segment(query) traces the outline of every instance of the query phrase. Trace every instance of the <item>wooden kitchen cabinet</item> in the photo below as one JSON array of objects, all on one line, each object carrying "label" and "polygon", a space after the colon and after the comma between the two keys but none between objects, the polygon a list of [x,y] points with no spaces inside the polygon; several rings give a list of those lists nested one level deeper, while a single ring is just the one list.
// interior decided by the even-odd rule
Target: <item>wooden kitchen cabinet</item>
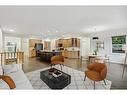
[{"label": "wooden kitchen cabinet", "polygon": [[29,47],[34,47],[35,45],[35,43],[42,43],[42,40],[36,39],[29,39]]},{"label": "wooden kitchen cabinet", "polygon": [[42,43],[42,40],[40,39],[29,39],[29,57],[35,57],[36,55],[35,44],[38,43]]},{"label": "wooden kitchen cabinet", "polygon": [[79,58],[79,51],[62,51],[62,55],[66,58]]},{"label": "wooden kitchen cabinet", "polygon": [[80,39],[77,39],[77,47],[80,47]]},{"label": "wooden kitchen cabinet", "polygon": [[59,47],[59,44],[62,44],[62,47],[66,48],[69,47],[74,47],[72,46],[76,47],[80,47],[80,39],[76,38],[71,38],[67,39],[62,39],[56,40],[56,46]]},{"label": "wooden kitchen cabinet", "polygon": [[67,40],[68,46],[69,47],[73,46],[72,45],[72,39],[69,39]]},{"label": "wooden kitchen cabinet", "polygon": [[50,50],[51,48],[51,42],[47,41],[44,41],[44,50]]}]

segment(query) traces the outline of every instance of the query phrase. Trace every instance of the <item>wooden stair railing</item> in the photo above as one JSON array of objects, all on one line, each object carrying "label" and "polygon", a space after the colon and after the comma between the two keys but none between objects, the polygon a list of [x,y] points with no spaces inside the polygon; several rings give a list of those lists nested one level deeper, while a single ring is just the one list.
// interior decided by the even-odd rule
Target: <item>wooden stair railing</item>
[{"label": "wooden stair railing", "polygon": [[0,64],[10,64],[14,62],[17,63],[24,63],[24,52],[4,52],[0,53]]}]

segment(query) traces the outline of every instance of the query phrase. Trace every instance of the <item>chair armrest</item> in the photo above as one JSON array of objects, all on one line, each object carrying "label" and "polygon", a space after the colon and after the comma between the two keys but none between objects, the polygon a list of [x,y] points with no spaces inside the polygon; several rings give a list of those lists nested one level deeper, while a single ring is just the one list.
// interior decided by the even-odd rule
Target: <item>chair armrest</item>
[{"label": "chair armrest", "polygon": [[107,75],[107,67],[103,68],[105,69],[102,69],[101,73],[100,74],[103,81],[106,77]]},{"label": "chair armrest", "polygon": [[16,86],[14,82],[11,77],[2,75],[1,77],[0,75],[0,79],[4,80],[6,82],[10,88],[11,89],[17,88],[16,87]]}]

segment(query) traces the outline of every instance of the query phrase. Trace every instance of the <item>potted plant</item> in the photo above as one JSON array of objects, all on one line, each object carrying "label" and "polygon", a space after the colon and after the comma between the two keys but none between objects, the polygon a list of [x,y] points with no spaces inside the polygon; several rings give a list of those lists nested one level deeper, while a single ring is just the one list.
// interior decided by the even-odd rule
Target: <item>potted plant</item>
[{"label": "potted plant", "polygon": [[98,49],[97,47],[94,51],[94,54],[97,55]]}]

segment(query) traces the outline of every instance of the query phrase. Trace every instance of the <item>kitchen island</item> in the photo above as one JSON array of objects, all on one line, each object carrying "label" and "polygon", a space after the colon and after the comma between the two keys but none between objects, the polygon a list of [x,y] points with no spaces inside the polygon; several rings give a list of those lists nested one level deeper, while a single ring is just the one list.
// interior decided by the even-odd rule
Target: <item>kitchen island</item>
[{"label": "kitchen island", "polygon": [[63,49],[62,54],[65,58],[79,58],[80,56],[80,51],[75,51],[71,50],[73,51],[68,50],[64,50]]},{"label": "kitchen island", "polygon": [[62,55],[62,52],[60,51],[40,51],[39,54],[40,52],[40,56],[39,56],[41,61],[50,62],[51,62],[51,57],[57,55]]}]

